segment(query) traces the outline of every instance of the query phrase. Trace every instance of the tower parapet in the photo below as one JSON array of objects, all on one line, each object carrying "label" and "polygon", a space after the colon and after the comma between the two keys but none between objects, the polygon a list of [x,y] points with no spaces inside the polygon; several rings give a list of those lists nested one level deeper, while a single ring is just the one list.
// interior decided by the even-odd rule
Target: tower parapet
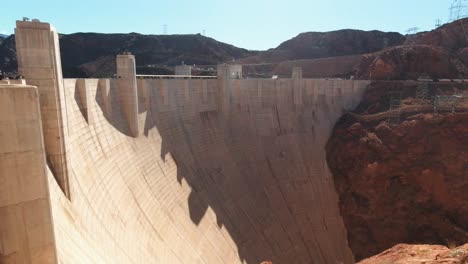
[{"label": "tower parapet", "polygon": [[291,78],[294,79],[299,80],[303,78],[302,69],[301,67],[293,67],[292,70],[292,74]]},{"label": "tower parapet", "polygon": [[128,52],[124,52],[126,53],[117,55],[116,62],[118,90],[119,101],[125,118],[128,124],[130,132],[133,137],[137,137],[139,133],[138,122],[138,95],[137,88],[136,75],[135,56]]},{"label": "tower parapet", "polygon": [[236,64],[221,64],[217,66],[217,73],[218,79],[242,79],[242,65]]},{"label": "tower parapet", "polygon": [[192,66],[188,65],[178,65],[176,66],[175,67],[175,75],[190,76],[192,75]]},{"label": "tower parapet", "polygon": [[37,86],[40,98],[40,105],[43,128],[43,134],[47,161],[58,183],[66,195],[69,196],[67,155],[64,133],[67,129],[67,123],[63,116],[66,108],[64,104],[65,100],[64,96],[62,71],[58,35],[55,29],[48,23],[43,23],[33,19],[33,22],[25,21],[17,21],[16,26],[15,33],[18,68],[19,74],[26,77],[29,85]]}]

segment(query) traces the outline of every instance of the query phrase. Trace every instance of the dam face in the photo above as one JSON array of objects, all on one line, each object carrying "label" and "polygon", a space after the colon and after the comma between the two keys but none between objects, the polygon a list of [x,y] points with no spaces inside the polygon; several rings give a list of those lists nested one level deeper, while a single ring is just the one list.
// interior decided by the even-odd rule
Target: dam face
[{"label": "dam face", "polygon": [[[275,263],[353,263],[354,259],[348,245],[346,231],[339,211],[337,194],[326,160],[325,145],[337,120],[345,110],[356,107],[369,81],[348,80],[282,79],[277,80],[231,79],[226,74],[212,80],[137,79],[128,60],[119,79],[63,79],[63,83],[47,88],[57,93],[43,93],[44,86],[40,82],[34,84],[37,88],[20,85],[4,85],[0,87],[0,105],[15,105],[16,109],[28,109],[28,126],[21,126],[25,110],[2,113],[2,130],[15,138],[17,147],[0,146],[0,189],[0,219],[2,235],[0,263],[258,263],[269,260]],[[59,177],[54,164],[47,159],[47,150],[55,146],[55,142],[44,140],[54,127],[44,130],[43,100],[54,97],[59,107],[46,113],[60,116],[59,127],[64,135],[59,139],[63,158]],[[25,68],[36,50],[23,45],[22,64]],[[59,47],[53,30],[49,30],[51,50]],[[23,140],[27,130],[35,140]],[[6,157],[11,157],[12,163],[5,164]],[[17,168],[34,168],[22,172]],[[24,177],[33,177],[35,182],[29,181]],[[46,67],[61,67],[53,64]],[[20,36],[27,38],[29,33]]]}]

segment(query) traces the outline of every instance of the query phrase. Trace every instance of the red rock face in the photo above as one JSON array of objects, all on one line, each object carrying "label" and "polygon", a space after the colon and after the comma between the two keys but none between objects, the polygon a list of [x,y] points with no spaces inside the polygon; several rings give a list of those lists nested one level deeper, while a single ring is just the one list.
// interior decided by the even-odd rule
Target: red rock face
[{"label": "red rock face", "polygon": [[364,260],[358,263],[361,264],[419,264],[423,263],[428,264],[463,264],[468,263],[468,244],[457,248],[451,249],[444,246],[436,245],[416,245],[400,244],[373,257]]},{"label": "red rock face", "polygon": [[468,46],[468,19],[464,18],[444,25],[432,31],[419,33],[415,35],[408,36],[403,45],[430,45],[442,47],[453,52]]},{"label": "red rock face", "polygon": [[440,27],[434,30],[413,35],[402,36],[396,33],[386,33],[374,31],[366,32],[354,30],[342,30],[322,33],[314,32],[303,33],[292,39],[284,42],[278,47],[241,60],[240,63],[249,65],[245,71],[246,75],[259,76],[267,76],[273,74],[283,76],[290,76],[291,68],[295,65],[304,69],[304,77],[310,78],[325,77],[333,77],[348,78],[352,75],[359,79],[386,80],[394,80],[417,79],[422,76],[428,76],[434,79],[443,79],[448,78],[455,79],[468,77],[468,50],[468,19],[461,19]]},{"label": "red rock face", "polygon": [[[433,114],[429,113],[403,118],[404,122],[396,126],[389,126],[386,122],[368,123],[359,123],[349,118],[343,118],[337,125],[327,145],[327,160],[334,177],[335,184],[340,198],[340,208],[347,230],[349,243],[357,260],[373,255],[400,243],[415,243],[446,244],[449,240],[459,245],[468,242],[468,113]],[[369,91],[365,98],[377,102],[376,91]],[[379,108],[372,103],[362,102],[370,109]]]},{"label": "red rock face", "polygon": [[411,46],[400,46],[384,50],[384,51],[366,55],[357,68],[356,76],[361,79],[383,80],[392,79],[398,80],[411,79],[417,79],[422,75],[426,75],[434,79],[443,78],[462,78],[468,74],[468,70],[464,64],[454,55],[448,52],[441,47],[422,45],[413,45]]}]

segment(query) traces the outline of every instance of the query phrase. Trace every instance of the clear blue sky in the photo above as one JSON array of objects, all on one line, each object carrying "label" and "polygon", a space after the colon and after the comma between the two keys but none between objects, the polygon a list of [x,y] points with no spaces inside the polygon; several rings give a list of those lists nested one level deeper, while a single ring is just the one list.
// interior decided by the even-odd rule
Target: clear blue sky
[{"label": "clear blue sky", "polygon": [[20,19],[24,16],[52,23],[60,33],[89,32],[118,33],[136,32],[146,34],[162,34],[164,24],[168,24],[168,34],[202,33],[204,29],[207,36],[241,47],[251,49],[266,49],[275,47],[282,42],[306,31],[328,31],[346,28],[405,32],[409,27],[418,27],[422,30],[434,29],[435,21],[438,17],[445,23],[448,19],[451,0],[295,0],[280,1],[254,0],[193,0],[134,0],[130,1],[118,0],[25,0],[21,1],[2,1],[0,8],[0,33],[13,34],[15,20]]}]

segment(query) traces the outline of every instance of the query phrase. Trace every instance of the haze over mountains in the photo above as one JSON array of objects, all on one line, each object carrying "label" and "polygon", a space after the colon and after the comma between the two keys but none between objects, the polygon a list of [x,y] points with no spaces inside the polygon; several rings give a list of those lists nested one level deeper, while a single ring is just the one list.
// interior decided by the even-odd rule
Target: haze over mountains
[{"label": "haze over mountains", "polygon": [[[264,51],[251,51],[233,46],[201,35],[144,35],[136,33],[122,34],[80,33],[61,35],[60,42],[64,77],[110,77],[115,71],[115,55],[124,51],[132,52],[136,57],[138,74],[173,74],[173,66],[183,63],[187,64],[204,65],[196,74],[213,74],[214,65],[225,62],[243,63],[245,75],[253,77],[289,76],[292,67],[299,66],[303,68],[305,78],[348,78],[353,77],[361,79],[415,79],[421,77],[434,78],[463,78],[468,75],[468,41],[463,29],[468,26],[468,19],[463,19],[442,26],[432,31],[406,36],[395,32],[365,31],[348,29],[329,32],[306,32],[282,43],[278,47]],[[14,73],[17,67],[13,34],[0,43],[0,70]]]}]

